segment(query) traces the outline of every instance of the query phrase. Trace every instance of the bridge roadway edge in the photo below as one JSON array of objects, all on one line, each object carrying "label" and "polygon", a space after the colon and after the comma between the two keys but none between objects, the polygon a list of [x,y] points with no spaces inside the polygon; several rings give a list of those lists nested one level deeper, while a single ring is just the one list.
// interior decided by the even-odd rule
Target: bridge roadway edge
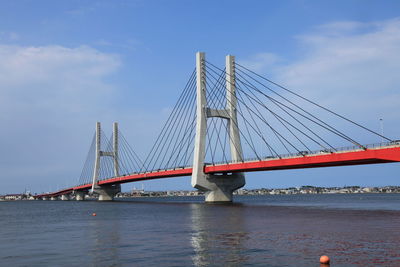
[{"label": "bridge roadway edge", "polygon": [[[299,157],[276,159],[267,159],[259,161],[254,161],[215,165],[209,165],[205,166],[204,171],[209,174],[218,173],[248,172],[257,171],[266,171],[290,169],[311,168],[355,165],[389,163],[400,162],[400,146],[394,146],[375,149],[370,149],[358,151],[343,152],[327,154],[312,155]],[[100,185],[113,184],[119,184],[147,180],[187,176],[192,175],[192,167],[179,169],[163,170],[152,172],[115,177],[99,181]],[[36,198],[40,198],[65,195],[70,194],[74,191],[82,191],[90,189],[91,183],[79,186],[68,188],[54,192],[36,195]]]}]

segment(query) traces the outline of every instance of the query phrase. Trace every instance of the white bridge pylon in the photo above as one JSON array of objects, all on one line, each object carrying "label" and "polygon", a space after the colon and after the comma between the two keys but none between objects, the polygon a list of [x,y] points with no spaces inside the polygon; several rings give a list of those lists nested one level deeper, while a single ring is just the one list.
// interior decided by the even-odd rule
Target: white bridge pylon
[{"label": "white bridge pylon", "polygon": [[216,117],[228,120],[229,138],[231,154],[231,160],[234,162],[242,161],[243,157],[237,118],[237,106],[235,72],[235,57],[230,55],[226,56],[226,107],[222,110],[210,109],[207,104],[205,53],[199,51],[196,55],[196,70],[197,84],[196,95],[197,99],[196,120],[196,130],[192,178],[191,183],[193,187],[205,192],[205,202],[232,202],[233,191],[237,190],[245,185],[245,177],[243,173],[223,174],[219,175],[205,174],[204,169],[205,163],[207,123],[208,118]]},{"label": "white bridge pylon", "polygon": [[104,201],[113,200],[114,195],[121,191],[121,185],[105,186],[99,186],[98,181],[100,170],[100,161],[101,157],[113,157],[113,166],[114,176],[117,177],[119,176],[119,160],[118,137],[118,123],[114,121],[113,128],[113,147],[112,151],[101,151],[101,126],[100,122],[96,122],[95,148],[95,162],[94,166],[92,182],[91,193],[99,193],[99,201]]}]

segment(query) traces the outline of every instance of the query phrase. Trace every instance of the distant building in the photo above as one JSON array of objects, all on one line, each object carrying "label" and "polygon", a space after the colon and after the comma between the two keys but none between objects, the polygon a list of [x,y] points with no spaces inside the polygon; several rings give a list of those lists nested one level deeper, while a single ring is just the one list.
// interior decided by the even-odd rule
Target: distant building
[{"label": "distant building", "polygon": [[369,193],[373,191],[373,188],[368,187],[364,187],[366,188],[363,188],[363,191],[367,193]]},{"label": "distant building", "polygon": [[21,200],[23,199],[25,195],[23,194],[7,194],[9,195],[5,195],[4,198],[6,200]]}]

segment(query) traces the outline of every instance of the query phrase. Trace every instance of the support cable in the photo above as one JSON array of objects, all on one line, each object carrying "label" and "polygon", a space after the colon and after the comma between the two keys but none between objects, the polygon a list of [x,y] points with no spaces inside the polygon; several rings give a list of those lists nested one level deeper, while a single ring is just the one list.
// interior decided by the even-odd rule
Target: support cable
[{"label": "support cable", "polygon": [[[285,100],[294,106],[307,114],[316,120],[322,123],[323,125],[314,121],[298,112],[297,112],[285,105],[281,103],[279,104],[283,105],[288,108],[302,116],[310,120],[324,128],[347,140],[357,146],[365,150],[366,148],[357,142],[340,131],[331,126],[323,121],[304,109],[299,106],[292,101],[291,101],[278,93],[274,90],[256,80],[255,79],[244,72],[241,72],[247,75],[252,79],[283,99]],[[265,97],[270,98],[270,96],[268,96],[256,87],[252,86],[253,88],[259,92],[259,93],[264,95]],[[278,102],[279,101],[275,99],[275,101],[277,101]],[[326,127],[322,126],[325,125]]]},{"label": "support cable", "polygon": [[282,120],[301,133],[324,148],[321,144],[309,136],[299,129],[283,118],[274,112],[258,100],[254,94],[250,91],[253,94],[254,98],[246,93],[243,89],[240,89],[246,96],[249,100],[251,102],[250,98],[254,101],[256,102],[266,109],[283,125],[299,142],[310,152],[311,152],[307,145],[306,145],[286,126],[287,125],[283,123]]},{"label": "support cable", "polygon": [[[337,150],[317,134],[304,124],[286,110],[282,107],[282,105],[288,108],[292,111],[313,122],[322,127],[322,126],[318,124],[311,119],[303,115],[288,107],[274,98],[264,94],[261,92],[245,78],[239,73],[237,74],[241,77],[237,80],[244,85],[247,89],[251,89],[261,94],[272,102],[272,103],[283,111],[293,119],[305,128],[315,136],[335,151]],[[302,132],[305,136],[312,140],[319,145],[325,149],[327,149],[326,147],[306,134]],[[344,136],[339,135],[342,138],[350,142],[352,142]],[[266,108],[268,108],[258,100],[257,100],[259,104]],[[254,98],[258,99],[251,90],[248,90],[256,97]],[[241,78],[245,80],[247,82],[242,82]],[[336,132],[332,132],[336,135],[338,135]],[[323,128],[331,132],[329,129]]]},{"label": "support cable", "polygon": [[[245,122],[246,120],[248,124],[253,130],[253,131],[263,139],[264,137],[261,135],[255,130],[253,125],[249,123],[241,111],[242,110],[237,110],[238,112],[242,117]],[[253,151],[256,155],[259,160],[260,158],[254,147],[252,147],[250,143],[248,141],[246,137],[241,131],[236,122],[235,124],[238,128],[239,131],[246,141],[248,145],[252,148]],[[209,75],[213,76],[210,72]],[[213,70],[211,71],[216,72],[212,69],[209,70]],[[228,101],[231,103],[229,100]]]},{"label": "support cable", "polygon": [[129,144],[124,136],[120,131],[119,134],[123,141],[126,145],[128,151],[132,157],[132,158],[138,167],[136,171],[137,172],[139,172],[140,169],[144,167],[144,164],[140,158],[137,154],[132,148]]},{"label": "support cable", "polygon": [[[179,150],[179,152],[176,156],[173,162],[173,165],[178,167],[182,167],[182,163],[183,165],[187,156],[188,147],[193,143],[194,136],[193,135],[194,130],[196,125],[195,118],[194,118],[191,123],[189,132],[185,137]],[[184,151],[184,152],[182,151],[183,149]],[[183,152],[182,154],[180,153]],[[185,148],[186,146],[186,150]]]},{"label": "support cable", "polygon": [[[173,109],[162,129],[155,142],[144,162],[144,166],[143,171],[148,172],[149,170],[148,168],[152,162],[157,150],[158,150],[160,144],[163,140],[164,139],[165,131],[168,131],[169,126],[171,125],[170,121],[173,120],[179,107],[180,107],[182,102],[189,90],[189,86],[192,82],[194,76],[195,78],[195,70],[194,70],[191,75],[185,87]],[[147,165],[148,163],[148,167],[144,167]],[[139,171],[142,172],[142,169]]]},{"label": "support cable", "polygon": [[[160,169],[163,164],[166,156],[168,155],[169,161],[168,159],[167,165],[168,165],[170,159],[173,155],[174,153],[174,149],[177,145],[180,138],[181,133],[186,120],[187,120],[187,116],[189,113],[184,111],[187,111],[190,107],[190,103],[191,103],[195,93],[193,86],[192,87],[191,91],[192,95],[189,95],[189,96],[181,110],[179,116],[179,121],[177,125],[172,128],[174,128],[172,136],[169,142],[168,141],[170,139],[166,139],[166,143],[168,142],[168,145],[166,149],[163,157],[160,163]],[[172,152],[170,151],[170,147],[173,142],[174,139],[176,141],[175,142],[173,146]],[[165,165],[164,169],[165,169],[169,168]],[[179,132],[177,134],[177,132],[178,127],[179,128]]]},{"label": "support cable", "polygon": [[193,123],[195,127],[195,123],[196,114],[195,116],[196,110],[196,97],[194,97],[192,101],[193,101],[191,106],[192,108],[192,110],[190,112],[189,118],[185,127],[185,134],[182,141],[181,141],[179,145],[178,152],[175,157],[172,164],[174,165],[172,166],[179,166],[178,163],[178,162],[182,161],[180,159],[180,157],[185,157],[185,155],[181,155],[182,151],[183,150],[188,138],[189,138],[190,141],[191,132],[192,134]]},{"label": "support cable", "polygon": [[[119,158],[119,162],[120,166],[123,165],[125,170],[124,174],[129,174],[135,172],[137,172],[140,167],[141,166],[137,164],[136,160],[129,152],[127,146],[127,145],[120,137],[120,139],[122,142],[119,143],[119,148],[120,150],[118,152]],[[121,172],[120,175],[122,174]],[[121,160],[122,158],[122,162]]]},{"label": "support cable", "polygon": [[392,140],[380,134],[361,125],[335,112],[316,103],[282,86],[260,75],[256,73],[237,63],[234,64],[237,65],[242,68],[267,81],[273,84],[290,93],[320,108],[345,120],[374,134],[389,141],[393,141]]},{"label": "support cable", "polygon": [[[261,140],[265,143],[270,152],[270,153],[272,157],[275,152],[275,156],[278,157],[279,157],[279,155],[266,140],[262,134],[262,133],[252,114],[248,112],[259,134],[260,137],[261,135]],[[249,135],[250,137],[251,135],[248,128],[246,120],[244,120],[247,131]],[[239,102],[238,107],[239,107],[242,114],[243,114],[243,112],[240,104]],[[261,160],[260,158],[259,160]],[[238,90],[238,87],[237,88]],[[254,144],[253,145],[254,147]]]},{"label": "support cable", "polygon": [[[255,146],[254,148],[240,129],[238,125],[238,122],[234,122],[235,125],[238,129],[240,134],[242,135],[246,142],[256,155],[258,159],[260,159],[256,151]],[[235,143],[234,141],[233,143],[232,137],[229,135],[230,140],[234,145],[237,152],[240,153],[240,150]],[[217,80],[212,73],[211,73],[207,71],[208,75],[214,78],[214,80]],[[243,117],[244,121],[247,121],[245,117],[241,114],[241,110],[238,110],[239,114]],[[211,68],[209,69],[218,75],[218,73]],[[226,100],[229,101],[230,104],[232,104],[228,99]]]},{"label": "support cable", "polygon": [[[251,109],[245,102],[241,97],[240,92],[240,90],[238,90],[239,99],[247,109],[249,111],[250,111],[254,114],[263,122],[270,128],[276,137],[284,147],[289,154],[291,154],[291,152],[282,140],[283,139],[291,146],[297,151],[300,152],[300,150],[298,149],[290,142],[284,137],[276,130],[270,125],[262,115],[263,114],[259,114]],[[254,103],[252,103],[253,105],[254,107]],[[256,110],[260,113],[258,110],[258,109]]]},{"label": "support cable", "polygon": [[[257,158],[259,158],[257,153],[254,147],[253,148],[247,139],[245,135],[244,136],[240,129],[238,125],[237,126],[237,122],[235,122],[235,126],[236,125],[238,129],[240,134],[242,134],[242,135],[247,143],[252,149],[253,151],[257,156]],[[209,72],[208,71],[206,72],[216,80],[214,76]],[[235,144],[235,148],[237,152],[241,152],[240,151]],[[211,69],[214,73],[216,71],[214,71]],[[228,99],[227,101],[229,101],[231,103]]]},{"label": "support cable", "polygon": [[[187,133],[188,127],[189,122],[190,122],[192,110],[194,105],[195,105],[195,97],[196,91],[192,89],[193,93],[190,97],[187,103],[187,106],[184,107],[185,112],[183,121],[182,125],[180,125],[178,134],[174,144],[171,151],[171,155],[168,160],[166,164],[166,168],[168,167],[173,157],[178,150],[182,143],[182,139],[184,139]],[[183,129],[183,135],[182,133],[181,135],[182,131]]]},{"label": "support cable", "polygon": [[[306,119],[314,123],[332,133],[362,148],[364,147],[349,137],[339,132],[335,129],[319,119],[317,119],[318,121],[314,120],[315,119],[310,118],[279,101],[270,96],[266,95],[261,92],[256,88],[250,87],[251,88],[252,88],[263,95],[264,96],[277,105],[283,106],[288,109]],[[319,136],[313,131],[312,130],[305,126],[303,127],[305,127],[315,135],[319,137],[320,139],[334,150],[336,150],[336,149]],[[322,123],[317,122],[321,121]],[[328,127],[324,126],[327,125]]]},{"label": "support cable", "polygon": [[[220,87],[225,87],[225,83],[221,81],[220,77],[224,77],[224,74],[225,70],[220,73],[222,74],[219,74],[215,72],[219,77],[218,79],[212,74],[206,70],[207,74],[212,77],[215,81],[215,83],[219,83]],[[213,91],[212,93],[213,93],[215,98],[213,99],[217,99],[224,109],[225,109],[224,101],[225,99],[224,93],[222,93],[218,90],[219,95],[215,95],[217,94]],[[228,135],[230,139],[231,143],[233,143],[235,148],[236,152],[240,153],[241,150],[238,148],[235,142],[233,142],[232,137],[228,134]],[[237,127],[239,130],[240,132],[240,128],[237,126]],[[228,129],[227,132],[229,132]],[[245,139],[247,138],[245,137],[244,137]],[[226,160],[228,161],[227,158]],[[237,123],[235,124],[237,125]],[[224,80],[225,82],[225,79]]]},{"label": "support cable", "polygon": [[83,167],[82,170],[78,184],[81,185],[86,181],[87,173],[87,172],[90,167],[90,165],[93,165],[93,155],[95,143],[95,134],[94,134],[85,162]]},{"label": "support cable", "polygon": [[[119,158],[119,166],[123,166],[125,170],[124,174],[126,174],[137,173],[138,169],[139,167],[140,169],[140,165],[137,165],[136,160],[130,154],[126,145],[125,142],[120,142],[120,148],[123,148],[119,150],[118,154],[119,156],[122,154],[122,158],[120,157]],[[120,171],[120,175],[122,174]],[[122,160],[122,161],[120,160],[121,158]],[[120,152],[123,152],[121,153],[119,153]]]},{"label": "support cable", "polygon": [[[157,156],[154,162],[152,169],[154,169],[159,159],[162,154],[164,155],[160,164],[158,167],[161,168],[161,164],[162,164],[168,151],[171,142],[167,142],[170,140],[171,132],[172,134],[172,141],[176,133],[176,131],[181,120],[181,115],[182,111],[187,104],[187,100],[189,95],[192,90],[188,90],[183,101],[183,109],[180,105],[176,114],[175,120],[171,123],[170,124],[170,129],[167,135],[165,140],[162,144],[160,151],[157,153],[158,150],[156,150]],[[163,153],[166,143],[168,143],[168,146],[165,152],[166,153]],[[163,140],[165,138],[162,138],[160,143],[160,145]],[[175,126],[177,122],[178,122],[178,126]]]},{"label": "support cable", "polygon": [[[253,80],[260,84],[275,94],[279,96],[301,110],[314,118],[324,124],[328,127],[332,129],[330,131],[343,138],[351,142],[357,146],[365,150],[366,148],[360,144],[336,129],[324,122],[305,110],[300,107],[291,101],[279,94],[278,93],[262,83],[255,79],[245,72],[241,71],[238,69],[237,73],[240,77],[241,76],[239,72],[240,72],[251,78]],[[267,95],[254,86],[253,86],[257,91],[265,96],[265,97],[270,98]],[[242,66],[241,66],[237,63],[234,64],[239,66],[240,67],[244,67]],[[310,120],[309,118],[301,114],[304,117]],[[218,69],[220,69],[214,65],[213,66]],[[319,123],[318,125],[322,127]],[[295,112],[299,114],[301,113]],[[312,122],[316,123],[315,121]],[[323,128],[327,129],[326,127]],[[260,76],[257,74],[256,74],[256,75]]]},{"label": "support cable", "polygon": [[[185,155],[182,159],[182,165],[186,166],[188,165],[188,161],[192,158],[193,154],[191,153],[189,153],[190,145],[192,145],[192,149],[194,149],[194,145],[193,145],[196,133],[195,131],[196,127],[196,117],[195,115],[194,122],[195,122],[192,126],[189,137],[187,144],[185,145],[186,147],[184,155]],[[178,162],[181,163],[181,161]]]},{"label": "support cable", "polygon": [[[211,122],[214,124],[214,128],[212,132],[212,137],[216,129],[217,131],[217,142],[215,142],[214,154],[217,149],[217,145],[220,144],[221,148],[223,147],[220,138],[220,134],[221,128],[220,126],[218,131],[217,128],[218,128],[214,119],[215,118],[211,118]],[[213,92],[217,91],[218,93],[221,88],[221,87],[224,88],[224,87],[220,86],[215,83],[213,85]],[[225,109],[225,107],[218,107],[218,105],[216,105],[215,104],[215,98],[213,98],[213,103],[212,101],[211,105],[215,105],[215,109]],[[221,79],[224,78],[223,73],[221,73],[221,74],[218,78],[217,83],[221,83]],[[221,93],[219,97],[218,96],[216,97],[218,101],[223,103],[224,102],[220,99]],[[227,160],[225,155],[222,156]],[[213,164],[215,164],[214,160],[213,159]],[[207,80],[206,83],[208,84]],[[208,86],[209,88],[209,85]]]}]

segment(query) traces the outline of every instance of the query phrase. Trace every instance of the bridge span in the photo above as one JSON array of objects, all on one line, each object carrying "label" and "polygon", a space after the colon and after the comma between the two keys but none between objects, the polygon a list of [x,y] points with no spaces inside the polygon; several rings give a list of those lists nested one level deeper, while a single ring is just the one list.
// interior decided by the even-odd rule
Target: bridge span
[{"label": "bridge span", "polygon": [[[223,202],[232,201],[232,193],[245,185],[245,172],[315,168],[400,162],[400,141],[391,139],[343,116],[272,81],[235,62],[234,56],[227,56],[225,68],[219,68],[205,59],[205,54],[198,52],[196,56],[196,66],[166,123],[146,158],[139,157],[129,145],[115,122],[112,137],[107,139],[101,129],[100,123],[96,123],[96,131],[78,185],[60,190],[36,195],[36,199],[84,200],[86,194],[97,194],[100,200],[111,200],[121,189],[121,184],[131,182],[174,177],[191,176],[192,187],[205,192],[205,202]],[[362,145],[367,140],[375,140],[379,138],[381,142],[373,145]],[[351,146],[341,148],[336,144],[344,144]]]},{"label": "bridge span", "polygon": [[[248,160],[248,161],[217,164],[211,165],[205,165],[204,170],[205,174],[225,174],[239,172],[268,171],[277,170],[298,169],[357,165],[391,163],[400,162],[400,142],[392,144],[376,144],[366,150],[355,149],[333,153],[317,152],[313,154],[303,155],[288,155],[276,158],[270,158],[259,160]],[[176,177],[191,176],[193,168],[189,166],[163,170],[156,170],[148,172],[138,173],[134,173],[118,177],[112,177],[98,182],[99,185],[110,185],[127,183],[148,180]],[[35,197],[40,198],[49,198],[72,194],[81,191],[89,192],[93,184],[89,183],[72,187],[49,193],[40,194]]]}]

